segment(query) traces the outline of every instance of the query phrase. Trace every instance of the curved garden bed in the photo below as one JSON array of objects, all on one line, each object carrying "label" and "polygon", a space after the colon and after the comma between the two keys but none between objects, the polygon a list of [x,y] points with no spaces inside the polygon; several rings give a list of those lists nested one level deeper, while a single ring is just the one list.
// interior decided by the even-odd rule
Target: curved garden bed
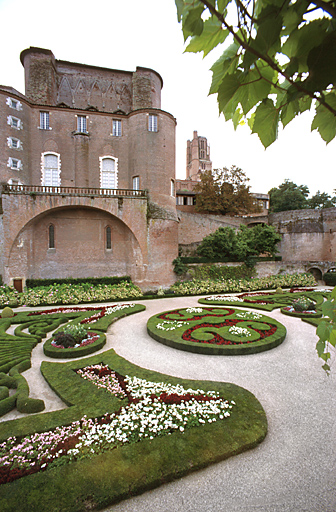
[{"label": "curved garden bed", "polygon": [[201,308],[189,308],[172,310],[152,316],[148,321],[147,326],[148,333],[156,340],[171,347],[190,352],[214,355],[238,355],[256,353],[271,349],[281,344],[286,336],[286,328],[274,319],[261,314],[230,308],[199,307]]},{"label": "curved garden bed", "polygon": [[60,359],[77,358],[91,354],[101,349],[105,345],[106,341],[106,336],[104,333],[96,331],[98,332],[88,332],[88,338],[83,340],[79,346],[66,348],[66,347],[54,345],[52,338],[48,340],[44,343],[43,350],[45,355],[53,358]]}]

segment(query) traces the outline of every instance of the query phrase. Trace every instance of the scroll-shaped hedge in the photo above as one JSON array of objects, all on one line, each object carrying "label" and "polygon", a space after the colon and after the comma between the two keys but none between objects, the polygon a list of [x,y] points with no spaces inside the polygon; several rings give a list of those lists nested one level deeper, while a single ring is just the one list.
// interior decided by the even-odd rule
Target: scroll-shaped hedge
[{"label": "scroll-shaped hedge", "polygon": [[257,313],[230,308],[198,307],[168,311],[154,316],[149,319],[147,325],[148,332],[155,340],[172,347],[182,350],[198,353],[217,355],[237,355],[261,352],[275,347],[282,343],[286,336],[286,330],[284,326],[272,318]]}]

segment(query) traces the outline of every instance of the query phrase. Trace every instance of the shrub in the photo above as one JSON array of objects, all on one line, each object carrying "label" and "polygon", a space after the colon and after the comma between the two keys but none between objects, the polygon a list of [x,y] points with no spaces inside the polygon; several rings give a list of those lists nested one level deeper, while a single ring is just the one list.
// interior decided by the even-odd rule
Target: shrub
[{"label": "shrub", "polygon": [[301,297],[299,298],[294,300],[292,304],[295,311],[300,312],[306,311],[310,311],[315,309],[315,303],[312,301],[307,297]]},{"label": "shrub", "polygon": [[182,261],[181,257],[178,257],[173,260],[174,269],[173,269],[176,274],[179,275],[186,273],[187,269],[187,267]]},{"label": "shrub", "polygon": [[229,266],[207,265],[202,265],[189,269],[188,274],[197,279],[247,279],[251,278],[255,276],[255,271],[253,268],[249,268],[244,264],[237,266]]},{"label": "shrub", "polygon": [[323,279],[326,285],[332,286],[336,286],[336,271],[329,271],[323,275]]},{"label": "shrub", "polygon": [[87,332],[87,330],[85,326],[81,324],[67,324],[62,330],[63,334],[72,336],[74,339],[76,343],[80,343],[82,339],[86,336]]},{"label": "shrub", "polygon": [[70,334],[65,333],[61,331],[54,336],[54,341],[57,345],[61,345],[65,348],[74,347],[77,343],[74,337]]},{"label": "shrub", "polygon": [[14,315],[13,310],[9,307],[5,307],[2,312],[1,314],[1,318],[12,318]]}]

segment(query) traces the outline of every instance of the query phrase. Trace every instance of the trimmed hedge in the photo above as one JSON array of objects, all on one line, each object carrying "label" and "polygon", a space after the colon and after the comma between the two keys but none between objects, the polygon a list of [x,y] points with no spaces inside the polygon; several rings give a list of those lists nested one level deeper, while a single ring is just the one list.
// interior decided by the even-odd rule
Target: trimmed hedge
[{"label": "trimmed hedge", "polygon": [[52,345],[53,338],[46,341],[43,346],[43,351],[45,355],[53,358],[60,359],[79,358],[93,353],[101,349],[106,343],[106,337],[104,333],[97,330],[95,332],[99,335],[99,339],[88,345],[80,347],[71,347],[62,349]]},{"label": "trimmed hedge", "polygon": [[122,375],[127,375],[158,382],[168,382],[174,385],[180,384],[186,388],[218,391],[228,401],[234,400],[237,405],[228,419],[160,437],[126,445],[93,457],[24,477],[7,484],[0,486],[0,509],[9,512],[25,512],[29,507],[29,512],[81,512],[85,510],[97,510],[185,475],[193,471],[240,453],[257,445],[265,438],[267,431],[267,419],[261,404],[250,392],[236,385],[216,382],[184,380],[150,371],[136,366],[116,355],[112,349],[102,354],[79,361],[71,361],[67,363],[42,363],[41,371],[50,385],[64,401],[72,406],[65,410],[51,412],[0,424],[0,440],[8,437],[44,431],[67,424],[80,418],[85,414],[89,417],[96,417],[107,412],[117,411],[124,400],[117,399],[76,374],[75,369],[102,362]]},{"label": "trimmed hedge", "polygon": [[323,275],[323,279],[326,285],[332,286],[336,286],[336,271],[334,272],[328,272]]},{"label": "trimmed hedge", "polygon": [[[169,311],[152,316],[147,323],[147,330],[150,336],[156,340],[168,346],[185,351],[210,355],[242,355],[256,353],[269,350],[281,344],[284,340],[286,336],[286,328],[281,324],[272,318],[262,315],[260,319],[240,319],[235,313],[246,313],[242,310],[234,310],[227,308],[201,308],[204,312],[208,311],[209,315],[196,312],[192,313],[188,312],[186,308]],[[225,340],[235,342],[240,344],[227,344],[222,341],[218,341],[221,325],[217,324],[238,320],[238,327],[250,327],[251,337],[251,341],[246,337],[244,343],[241,337],[225,333],[226,337]],[[185,339],[188,331],[192,331],[194,327],[205,324],[203,328],[207,330],[203,341],[192,341]],[[262,339],[255,329],[265,330],[265,324],[276,327],[276,332]],[[164,330],[157,327],[158,324],[164,324],[165,321],[170,322],[180,322],[182,325],[172,330]],[[213,334],[213,339],[207,342],[207,338]],[[169,319],[164,319],[167,315]]]},{"label": "trimmed hedge", "polygon": [[49,286],[55,284],[70,284],[68,285],[77,284],[91,284],[96,285],[100,284],[105,285],[105,284],[110,285],[118,284],[122,282],[132,282],[130,276],[123,276],[121,277],[117,276],[112,277],[90,278],[66,278],[32,279],[26,279],[26,288],[33,288],[41,286]]}]

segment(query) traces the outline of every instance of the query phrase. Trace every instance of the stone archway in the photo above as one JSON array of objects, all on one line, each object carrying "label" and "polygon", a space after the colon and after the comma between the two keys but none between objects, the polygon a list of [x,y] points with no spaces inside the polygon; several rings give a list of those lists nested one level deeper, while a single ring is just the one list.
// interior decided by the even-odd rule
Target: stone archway
[{"label": "stone archway", "polygon": [[[143,279],[144,269],[142,252],[138,241],[133,233],[120,219],[105,211],[97,209],[84,207],[70,207],[66,208],[56,208],[34,218],[20,231],[11,248],[8,265],[12,275],[21,275],[27,278],[46,278],[123,276],[128,275],[135,281]],[[50,245],[49,234],[50,224],[54,229],[54,237],[52,246]]]},{"label": "stone archway", "polygon": [[322,281],[323,275],[322,271],[317,267],[312,267],[308,269],[308,272],[312,274],[317,282],[320,281]]}]

